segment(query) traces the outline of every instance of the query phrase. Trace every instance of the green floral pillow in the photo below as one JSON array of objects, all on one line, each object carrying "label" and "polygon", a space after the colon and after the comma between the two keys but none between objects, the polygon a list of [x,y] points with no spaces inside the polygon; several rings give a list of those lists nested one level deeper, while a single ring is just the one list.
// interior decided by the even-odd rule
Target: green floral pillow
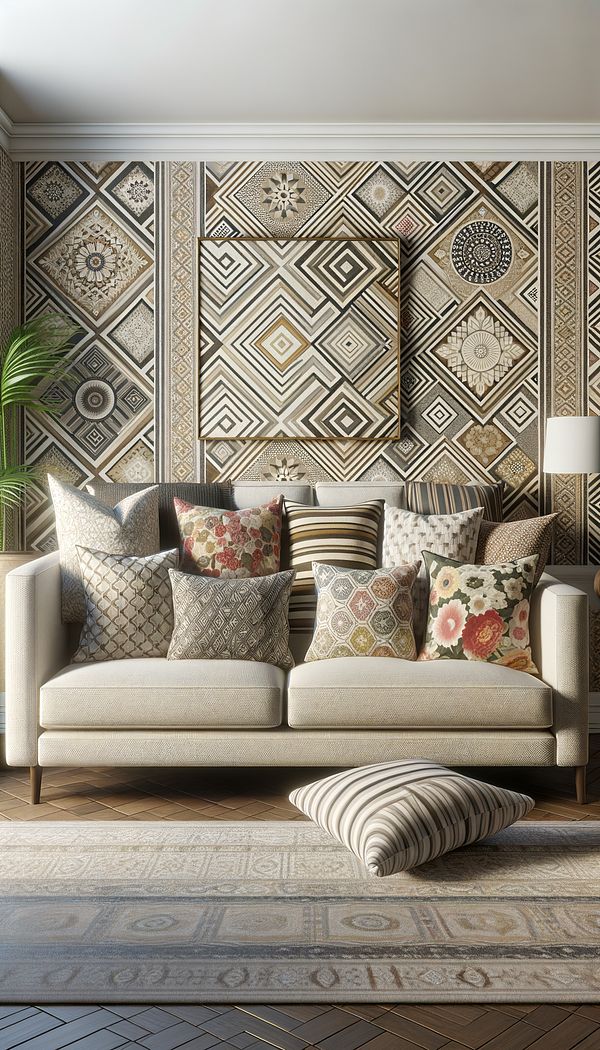
[{"label": "green floral pillow", "polygon": [[494,565],[462,564],[427,551],[422,551],[430,581],[427,631],[418,660],[463,659],[498,663],[515,669],[537,674],[529,642],[529,610],[538,555]]}]

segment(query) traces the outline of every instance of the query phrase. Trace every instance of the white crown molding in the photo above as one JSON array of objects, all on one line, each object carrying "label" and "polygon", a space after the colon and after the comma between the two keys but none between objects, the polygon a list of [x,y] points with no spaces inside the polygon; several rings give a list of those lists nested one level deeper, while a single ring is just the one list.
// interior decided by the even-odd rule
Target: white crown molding
[{"label": "white crown molding", "polygon": [[10,154],[11,150],[11,139],[14,128],[14,125],[12,121],[0,106],[0,147],[6,152]]},{"label": "white crown molding", "polygon": [[19,124],[2,114],[0,118],[0,142],[8,141],[8,151],[14,160],[51,159],[152,159],[219,160],[312,159],[319,160],[390,159],[559,159],[600,160],[600,124],[579,123],[567,124],[500,123],[494,124],[392,124],[388,123],[302,124]]}]

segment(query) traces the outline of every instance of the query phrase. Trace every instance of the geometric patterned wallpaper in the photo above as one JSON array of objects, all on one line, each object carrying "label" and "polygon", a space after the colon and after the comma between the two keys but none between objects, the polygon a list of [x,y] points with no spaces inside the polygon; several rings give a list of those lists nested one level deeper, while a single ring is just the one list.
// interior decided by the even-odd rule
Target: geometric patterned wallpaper
[{"label": "geometric patterned wallpaper", "polygon": [[18,315],[18,221],[17,167],[0,146],[0,345],[4,345],[17,321]]},{"label": "geometric patterned wallpaper", "polygon": [[[154,467],[154,167],[145,163],[35,163],[27,163],[24,182],[25,248],[24,311],[28,318],[49,307],[67,311],[80,327],[71,358],[68,383],[60,382],[47,389],[43,400],[59,408],[54,416],[27,416],[25,428],[25,448],[28,461],[39,467],[42,479],[48,470],[81,487],[96,476],[115,481],[130,480],[153,481]],[[54,546],[51,512],[45,483],[41,482],[30,496],[27,514],[27,544],[39,550]]]},{"label": "geometric patterned wallpaper", "polygon": [[[73,356],[74,385],[46,393],[61,407],[56,417],[26,421],[27,458],[83,486],[93,475],[119,480],[184,479],[270,478],[343,479],[416,478],[439,480],[502,479],[506,482],[505,514],[516,519],[554,508],[561,514],[554,560],[569,563],[600,559],[600,479],[592,479],[588,508],[587,479],[544,478],[539,471],[540,439],[546,415],[600,412],[600,164],[517,162],[164,162],[153,164],[130,161],[105,164],[53,162],[25,164],[25,309],[30,317],[49,303],[70,312],[82,328]],[[401,248],[401,436],[398,440],[313,442],[294,440],[198,440],[197,236],[217,237],[399,237]],[[42,549],[54,545],[46,491],[41,484],[28,508],[28,543]]]}]

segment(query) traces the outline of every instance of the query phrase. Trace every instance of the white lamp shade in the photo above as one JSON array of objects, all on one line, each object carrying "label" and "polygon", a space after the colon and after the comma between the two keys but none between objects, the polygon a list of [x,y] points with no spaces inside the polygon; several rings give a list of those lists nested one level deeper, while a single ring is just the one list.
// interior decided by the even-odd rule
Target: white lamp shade
[{"label": "white lamp shade", "polygon": [[560,416],[547,419],[544,453],[543,472],[565,474],[569,473],[580,474],[600,473],[600,416]]}]

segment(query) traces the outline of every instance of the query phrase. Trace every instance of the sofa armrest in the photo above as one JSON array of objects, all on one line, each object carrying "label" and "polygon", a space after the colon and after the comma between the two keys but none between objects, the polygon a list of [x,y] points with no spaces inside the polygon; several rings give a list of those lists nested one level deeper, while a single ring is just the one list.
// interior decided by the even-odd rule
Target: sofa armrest
[{"label": "sofa armrest", "polygon": [[61,578],[58,552],[55,552],[25,564],[11,571],[6,578],[5,644],[6,648],[6,760],[9,765],[36,765],[39,727],[39,692],[41,685],[69,661],[69,627],[61,621]]},{"label": "sofa armrest", "polygon": [[587,594],[573,586],[563,583],[544,573],[533,593],[531,608],[531,634],[533,655],[542,679],[553,688],[553,729],[556,739],[556,759],[559,766],[579,766],[587,763],[589,748],[589,618]]}]

